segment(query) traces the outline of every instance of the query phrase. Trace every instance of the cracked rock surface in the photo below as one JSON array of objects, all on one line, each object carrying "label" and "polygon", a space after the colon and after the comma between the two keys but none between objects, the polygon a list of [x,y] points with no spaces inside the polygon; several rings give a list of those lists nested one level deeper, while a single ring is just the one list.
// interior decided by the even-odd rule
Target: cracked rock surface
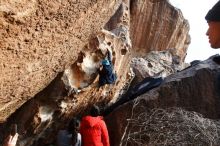
[{"label": "cracked rock surface", "polygon": [[[136,75],[141,79],[147,76],[161,76],[163,72],[166,72],[166,76],[184,68],[184,60],[190,39],[188,34],[189,28],[187,21],[184,19],[180,11],[171,6],[166,0],[98,0],[79,0],[56,1],[33,0],[29,1],[25,0],[2,0],[0,4],[0,75],[0,88],[1,92],[0,97],[0,143],[7,134],[10,125],[16,121],[18,125],[19,138],[18,143],[21,146],[42,146],[54,143],[56,137],[57,131],[66,127],[68,122],[71,118],[76,116],[80,118],[87,113],[92,104],[96,104],[101,108],[118,99],[129,85],[134,76],[131,68],[136,69]],[[117,75],[117,79],[116,83],[112,85],[108,85],[98,88],[98,69],[100,69],[100,61],[106,57],[107,49],[111,52],[113,67]],[[145,67],[140,67],[147,64],[148,66],[147,74]],[[160,59],[159,63],[156,59]]]}]

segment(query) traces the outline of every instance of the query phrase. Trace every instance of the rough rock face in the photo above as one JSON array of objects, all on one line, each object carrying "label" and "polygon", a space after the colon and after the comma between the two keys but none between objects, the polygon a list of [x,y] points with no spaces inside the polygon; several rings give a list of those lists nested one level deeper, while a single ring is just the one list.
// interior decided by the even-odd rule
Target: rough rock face
[{"label": "rough rock face", "polygon": [[181,11],[177,9],[172,6],[165,0],[131,0],[131,37],[133,49],[133,55],[138,56],[145,56],[149,52],[153,50],[158,50],[158,51],[167,49],[171,48],[175,48],[172,53],[180,56],[182,61],[184,60],[188,46],[190,42],[190,38],[188,34],[189,30],[189,25],[187,21],[183,17]]},{"label": "rough rock face", "polygon": [[111,113],[106,119],[111,139],[111,145],[135,145],[139,142],[145,145],[157,145],[167,143],[167,145],[175,145],[179,142],[188,145],[191,143],[198,145],[219,145],[219,141],[218,137],[220,133],[219,125],[220,121],[210,120],[206,118],[215,119],[220,119],[220,115],[219,104],[220,102],[219,85],[220,66],[213,62],[211,58],[205,61],[172,75],[168,76],[164,81],[161,86],[154,89],[121,106]]},{"label": "rough rock face", "polygon": [[[1,134],[7,135],[7,128],[3,127],[8,127],[14,122],[18,123],[19,133],[22,133],[19,139],[19,145],[27,146],[32,145],[45,145],[53,142],[56,137],[57,131],[61,128],[65,128],[68,122],[67,121],[74,115],[76,115],[88,108],[92,104],[96,103],[102,105],[104,105],[117,95],[121,87],[125,84],[129,77],[127,73],[129,66],[123,66],[130,61],[130,54],[131,44],[129,34],[129,24],[123,25],[122,23],[119,27],[115,27],[112,31],[102,30],[94,38],[90,39],[88,44],[85,44],[74,63],[68,67],[56,77],[50,85],[41,92],[40,92],[33,98],[27,102],[7,119],[7,123],[1,125],[3,129]],[[108,85],[98,88],[97,84],[98,78],[98,70],[100,67],[100,62],[106,55],[107,49],[109,49],[113,56],[113,61],[114,69],[117,74],[118,80],[113,86]],[[128,5],[122,2],[119,8],[123,10],[120,16],[124,18],[124,14],[127,10],[126,8]],[[30,113],[25,113],[30,110]],[[72,92],[73,90],[77,93]]]},{"label": "rough rock face", "polygon": [[[138,31],[139,29],[134,29],[134,22],[138,22],[134,18],[141,19],[135,14],[140,12],[140,5],[135,1],[125,1],[126,7],[120,4],[122,1],[93,1],[89,2],[85,1],[68,1],[64,2],[54,1],[18,1],[3,1],[0,6],[1,32],[1,50],[0,54],[2,62],[1,65],[1,82],[0,121],[4,120],[21,105],[31,98],[44,88],[55,78],[58,73],[62,71],[77,60],[84,54],[90,54],[86,57],[89,61],[93,55],[88,53],[96,52],[85,48],[85,44],[96,36],[105,23],[105,28],[113,33],[117,36],[129,41],[129,35],[125,34],[130,32],[130,6],[132,11],[132,24],[131,28],[132,36],[137,41],[134,30]],[[179,20],[176,29],[185,31],[177,38],[184,41],[188,33],[182,26],[181,22],[185,22],[180,13],[170,6],[163,8],[176,14],[174,19],[171,15],[166,15],[166,20],[163,24],[170,23],[175,19]],[[115,53],[115,58],[118,58],[116,62],[115,68],[122,71],[120,57],[127,52],[131,42],[127,42],[118,53]],[[138,32],[139,36],[145,38],[147,34],[150,36],[159,35],[152,30],[151,32]],[[95,79],[95,69],[88,74],[93,74],[84,85],[75,85],[78,86],[88,86],[87,82],[90,83]],[[143,6],[147,8],[157,5],[150,1],[146,1]],[[154,46],[155,51],[168,48],[166,47],[160,47]],[[157,11],[160,11],[159,7],[154,7],[151,12],[157,13]],[[162,1],[157,4],[168,5],[167,2]],[[147,17],[146,17],[146,22],[154,22]],[[184,46],[175,40],[175,45]],[[139,28],[143,28],[141,24],[145,26],[144,22],[139,24]],[[137,46],[132,38],[133,47]],[[113,15],[109,22],[106,23],[112,14]],[[98,65],[92,67],[93,69],[98,68]],[[185,53],[183,53],[181,57],[184,58]],[[173,36],[167,38],[172,40]],[[119,6],[121,7],[114,13]],[[124,33],[118,33],[123,31]],[[182,51],[186,51],[184,48]],[[80,74],[78,76],[84,76]]]},{"label": "rough rock face", "polygon": [[0,48],[1,67],[0,72],[1,76],[0,80],[1,84],[0,107],[0,121],[4,120],[7,117],[25,102],[48,85],[56,76],[59,72],[63,71],[65,67],[73,63],[78,56],[78,54],[91,37],[96,35],[101,29],[118,7],[121,1],[113,1],[109,0],[105,1],[75,1],[53,1],[33,0],[29,1],[25,0],[21,0],[17,1],[13,0],[2,0],[0,6]]},{"label": "rough rock face", "polygon": [[135,75],[134,79],[132,81],[133,86],[134,84],[139,82],[143,80],[144,78],[149,77],[163,77],[163,78],[171,74],[173,74],[187,67],[189,65],[181,61],[181,60],[179,56],[174,56],[170,53],[171,52],[167,50],[165,51],[153,51],[148,53],[145,58],[132,58],[131,63],[131,68],[132,68]]},{"label": "rough rock face", "polygon": [[[18,144],[21,146],[42,146],[53,143],[58,130],[66,126],[71,117],[76,116],[80,117],[86,114],[90,106],[95,103],[101,107],[106,105],[110,101],[116,99],[121,90],[131,78],[129,70],[132,52],[138,51],[134,55],[139,55],[143,52],[137,50],[136,44],[132,48],[132,43],[130,33],[136,38],[134,31],[134,23],[130,23],[134,16],[130,17],[130,11],[134,11],[136,7],[138,13],[141,9],[136,4],[137,1],[130,0],[118,1],[52,1],[15,1],[12,0],[8,1],[2,1],[0,8],[0,36],[1,52],[0,50],[1,64],[1,72],[0,121],[8,120],[0,125],[0,143],[4,136],[8,134],[8,130],[10,125],[15,122],[18,124],[19,139]],[[100,66],[100,60],[106,57],[106,50],[108,49],[112,52],[114,69],[118,77],[117,82],[113,85],[106,85],[97,89],[98,75],[98,70]],[[176,55],[181,59],[185,58],[185,53],[178,53],[180,50],[179,41],[174,41],[175,46],[170,45],[169,48],[174,48],[171,54]],[[157,31],[150,31],[148,35],[143,30],[138,37],[143,37],[155,35],[158,37]],[[183,31],[177,38],[185,40],[188,35],[188,31]],[[154,1],[150,0],[144,6],[148,7],[155,6]],[[164,50],[168,48],[167,46],[158,48],[154,45],[155,48],[149,50]],[[177,25],[181,27],[173,27],[174,31],[183,29],[181,25]],[[159,7],[154,7],[152,12],[161,11]],[[179,23],[184,22],[182,15],[178,13],[180,19]],[[166,15],[168,20],[173,21],[172,15]],[[176,10],[170,6],[163,9],[172,9],[176,15]],[[159,5],[166,5],[164,1],[158,1]],[[182,43],[183,47],[184,52],[186,44]],[[163,24],[170,23],[169,21],[164,21]],[[174,36],[167,35],[173,38]]]}]

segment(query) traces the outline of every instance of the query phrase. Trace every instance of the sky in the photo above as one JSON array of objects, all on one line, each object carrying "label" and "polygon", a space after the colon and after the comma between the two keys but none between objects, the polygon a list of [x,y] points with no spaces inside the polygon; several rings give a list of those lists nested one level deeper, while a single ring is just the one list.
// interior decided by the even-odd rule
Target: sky
[{"label": "sky", "polygon": [[207,13],[215,4],[218,0],[170,0],[170,3],[181,10],[185,19],[189,20],[190,29],[191,43],[188,48],[187,55],[185,61],[186,62],[188,63],[194,60],[204,60],[215,54],[219,54],[220,53],[220,49],[212,49],[208,41],[208,37],[206,36],[206,32],[208,28],[208,25],[205,19],[205,17]]}]

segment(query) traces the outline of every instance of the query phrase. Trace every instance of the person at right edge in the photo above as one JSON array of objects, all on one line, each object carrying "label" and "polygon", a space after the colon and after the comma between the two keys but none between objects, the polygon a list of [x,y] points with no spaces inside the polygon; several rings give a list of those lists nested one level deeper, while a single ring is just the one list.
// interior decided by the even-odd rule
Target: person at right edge
[{"label": "person at right edge", "polygon": [[107,127],[104,121],[102,116],[98,116],[100,115],[100,110],[98,106],[94,105],[93,105],[90,111],[90,115],[83,117],[80,126],[80,132],[82,136],[82,146],[110,146],[109,139],[109,137]]},{"label": "person at right edge", "polygon": [[[207,21],[209,27],[206,33],[207,37],[208,35],[209,41],[209,42],[212,48],[216,49],[220,48],[220,0],[212,7],[212,9],[208,11],[207,16],[206,14],[205,18]],[[218,64],[220,64],[220,56],[215,56],[212,60]]]}]

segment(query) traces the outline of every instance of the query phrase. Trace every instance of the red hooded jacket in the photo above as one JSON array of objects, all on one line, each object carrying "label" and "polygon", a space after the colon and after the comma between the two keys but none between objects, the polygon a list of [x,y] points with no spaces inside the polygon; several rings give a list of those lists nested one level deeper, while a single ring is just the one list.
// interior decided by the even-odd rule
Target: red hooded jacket
[{"label": "red hooded jacket", "polygon": [[82,136],[82,145],[85,146],[110,146],[109,141],[108,131],[105,122],[103,121],[103,117],[100,116],[96,117],[88,116],[84,116],[82,120],[80,126],[80,132]]}]

